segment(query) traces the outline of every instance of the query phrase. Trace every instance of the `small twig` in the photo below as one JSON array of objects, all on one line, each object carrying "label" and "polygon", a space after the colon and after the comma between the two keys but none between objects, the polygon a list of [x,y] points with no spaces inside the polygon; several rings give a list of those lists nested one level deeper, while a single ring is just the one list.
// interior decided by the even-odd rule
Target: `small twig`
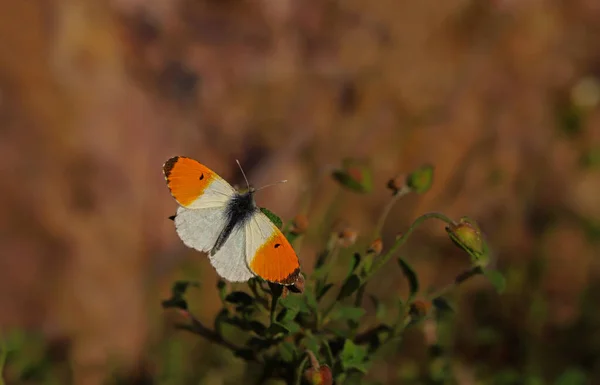
[{"label": "small twig", "polygon": [[479,266],[475,266],[468,269],[459,274],[455,279],[453,283],[447,285],[441,289],[431,294],[427,297],[432,300],[436,298],[441,297],[445,295],[449,292],[453,290],[461,284],[472,277],[483,273],[483,269]]},{"label": "small twig", "polygon": [[401,198],[405,196],[411,192],[411,190],[408,186],[404,186],[396,192],[388,202],[384,208],[379,218],[373,234],[373,239],[379,238],[381,236],[381,232],[388,216],[396,202]]},{"label": "small twig", "polygon": [[189,312],[185,311],[184,313],[187,318],[191,320],[191,325],[179,325],[179,328],[186,330],[199,335],[203,337],[212,342],[227,348],[233,352],[237,352],[242,349],[226,340],[222,336],[211,329],[205,326],[196,318]]},{"label": "small twig", "polygon": [[413,222],[405,233],[399,238],[396,241],[386,254],[378,258],[373,266],[366,275],[365,280],[366,281],[378,270],[386,264],[391,259],[394,254],[408,239],[414,230],[427,220],[432,219],[438,219],[450,225],[455,225],[455,222],[443,214],[436,212],[431,212],[420,216]]}]

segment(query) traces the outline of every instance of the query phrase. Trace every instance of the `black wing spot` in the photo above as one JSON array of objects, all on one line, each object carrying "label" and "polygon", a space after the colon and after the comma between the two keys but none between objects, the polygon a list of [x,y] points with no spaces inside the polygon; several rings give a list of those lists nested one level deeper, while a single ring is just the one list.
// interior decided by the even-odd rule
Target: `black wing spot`
[{"label": "black wing spot", "polygon": [[281,244],[280,243],[276,243],[274,246],[274,248],[277,248],[281,246]]},{"label": "black wing spot", "polygon": [[179,159],[180,158],[178,155],[167,160],[163,166],[163,171],[165,175],[166,178],[168,178],[173,168]]},{"label": "black wing spot", "polygon": [[204,178],[204,174],[202,173],[199,178],[199,180],[203,180]]},{"label": "black wing spot", "polygon": [[167,218],[173,221],[175,220],[176,216],[177,215],[173,215],[171,216],[170,216]]}]

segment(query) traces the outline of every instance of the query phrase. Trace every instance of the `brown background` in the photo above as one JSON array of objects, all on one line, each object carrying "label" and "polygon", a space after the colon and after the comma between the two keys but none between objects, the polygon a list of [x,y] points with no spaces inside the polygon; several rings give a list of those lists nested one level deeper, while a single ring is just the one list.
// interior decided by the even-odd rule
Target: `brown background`
[{"label": "brown background", "polygon": [[[288,220],[299,211],[306,193],[315,190],[308,218],[321,218],[334,200],[342,199],[340,218],[367,236],[389,194],[384,187],[387,179],[428,162],[435,166],[435,185],[425,196],[410,196],[397,204],[385,228],[386,245],[420,213],[437,209],[456,219],[464,214],[476,219],[487,234],[501,270],[506,271],[510,289],[501,297],[491,296],[498,307],[493,320],[480,320],[477,301],[467,293],[488,288],[483,279],[466,286],[456,331],[456,354],[468,361],[481,353],[468,336],[473,325],[496,324],[510,347],[512,339],[533,338],[537,347],[552,343],[557,349],[540,355],[540,371],[551,378],[575,366],[594,375],[600,345],[595,328],[598,301],[580,302],[598,277],[600,110],[597,105],[600,64],[600,3],[594,0],[377,0],[247,0],[0,0],[0,326],[5,333],[16,329],[42,333],[43,340],[63,347],[55,365],[68,364],[76,383],[98,383],[113,366],[156,370],[170,335],[160,305],[172,282],[186,274],[207,283],[198,304],[199,317],[208,321],[219,307],[213,287],[216,277],[205,258],[183,247],[167,217],[176,210],[160,172],[163,161],[175,154],[195,157],[234,183],[243,181],[234,160],[239,158],[254,186],[288,178],[289,183],[260,192],[258,201]],[[425,286],[445,284],[467,264],[466,256],[452,249],[441,225],[432,225],[417,233],[407,250]],[[322,177],[346,156],[369,158],[374,169],[376,189],[371,195],[337,194],[334,183]],[[486,357],[494,368],[521,367],[521,356],[509,350]],[[372,291],[393,294],[405,290],[405,282],[383,273]],[[204,362],[201,383],[216,383],[234,369]],[[324,235],[315,235],[298,254],[308,267]],[[535,298],[541,298],[547,311],[537,327],[528,321]],[[534,291],[528,284],[533,260],[545,266]],[[563,117],[574,105],[583,108],[578,125],[565,125]],[[188,335],[188,348],[209,352],[207,345]],[[372,376],[387,383],[395,377],[383,369]]]}]

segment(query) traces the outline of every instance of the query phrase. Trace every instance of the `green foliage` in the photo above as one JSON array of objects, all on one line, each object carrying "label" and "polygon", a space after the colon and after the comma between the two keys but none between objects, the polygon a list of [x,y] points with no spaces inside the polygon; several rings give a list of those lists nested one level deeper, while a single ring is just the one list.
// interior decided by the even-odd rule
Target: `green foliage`
[{"label": "green foliage", "polygon": [[265,214],[279,229],[283,229],[283,222],[280,217],[276,215],[272,212],[269,210],[265,208],[260,208],[261,212]]},{"label": "green foliage", "polygon": [[[245,287],[241,285],[228,285],[220,279],[216,286],[222,306],[210,329],[188,312],[188,303],[185,297],[188,287],[198,285],[187,281],[176,282],[173,286],[171,298],[163,301],[163,308],[178,308],[187,318],[187,323],[179,326],[231,351],[235,357],[252,363],[262,374],[250,383],[281,380],[287,383],[331,383],[332,379],[344,384],[362,383],[373,363],[390,347],[398,344],[407,328],[416,327],[426,320],[452,316],[455,312],[446,297],[450,290],[474,275],[484,273],[500,292],[504,287],[501,273],[485,270],[481,261],[488,252],[480,231],[473,221],[463,218],[457,223],[439,213],[428,213],[417,218],[403,234],[386,251],[379,239],[376,252],[365,246],[365,253],[358,252],[346,243],[342,246],[340,233],[331,231],[331,235],[316,259],[312,274],[305,277],[301,286],[288,288],[266,282],[258,277],[250,279]],[[417,273],[405,259],[397,256],[397,252],[417,227],[431,219],[446,223],[449,238],[471,256],[471,266],[454,280],[453,284],[436,293],[426,296],[422,293]],[[402,275],[407,283],[409,291],[408,298],[387,303],[367,290],[379,270],[388,266],[391,259],[397,259]],[[341,169],[333,171],[332,178],[350,191],[364,193],[373,190],[371,170],[365,162],[354,160],[345,160]],[[434,167],[426,165],[407,175],[405,188],[401,187],[383,210],[375,233],[379,234],[392,205],[408,193],[425,193],[431,186]],[[431,365],[433,375],[439,379],[448,375],[447,366],[441,354]],[[340,262],[347,266],[343,276],[333,280],[331,271]],[[280,229],[287,229],[279,217],[266,209],[261,209]],[[298,237],[292,231],[283,230],[293,247]],[[364,303],[372,305],[363,307],[363,299],[365,295],[371,300]],[[363,240],[367,244],[372,244],[372,238]]]}]

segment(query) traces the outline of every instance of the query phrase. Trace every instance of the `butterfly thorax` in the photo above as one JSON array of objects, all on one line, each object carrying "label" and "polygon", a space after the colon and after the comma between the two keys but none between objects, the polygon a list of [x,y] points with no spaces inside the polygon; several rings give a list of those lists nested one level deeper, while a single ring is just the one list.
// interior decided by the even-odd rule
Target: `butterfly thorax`
[{"label": "butterfly thorax", "polygon": [[250,220],[252,216],[258,209],[254,199],[254,189],[251,189],[244,193],[236,193],[230,200],[225,211],[226,219],[226,224],[216,241],[210,253],[213,255],[221,248],[232,232],[237,226],[243,226]]}]

